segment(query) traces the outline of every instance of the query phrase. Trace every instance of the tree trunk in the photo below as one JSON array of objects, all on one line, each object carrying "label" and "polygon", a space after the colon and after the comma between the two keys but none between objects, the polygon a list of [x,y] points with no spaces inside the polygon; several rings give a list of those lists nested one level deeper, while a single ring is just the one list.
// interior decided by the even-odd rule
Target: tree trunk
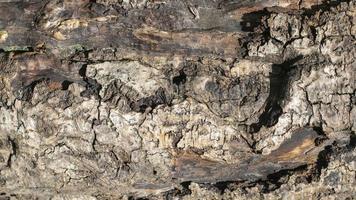
[{"label": "tree trunk", "polygon": [[252,199],[351,199],[356,196],[355,159],[356,100],[355,96],[356,46],[356,0],[350,0],[137,0],[52,0],[5,0],[0,3],[0,199]]}]

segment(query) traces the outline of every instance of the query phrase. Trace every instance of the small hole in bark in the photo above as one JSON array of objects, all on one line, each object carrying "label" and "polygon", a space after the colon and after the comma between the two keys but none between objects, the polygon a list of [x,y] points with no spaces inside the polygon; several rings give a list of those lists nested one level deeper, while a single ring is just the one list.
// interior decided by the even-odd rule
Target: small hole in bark
[{"label": "small hole in bark", "polygon": [[180,71],[178,76],[173,77],[173,80],[172,80],[175,85],[180,85],[185,83],[186,81],[186,75],[182,69],[181,71]]},{"label": "small hole in bark", "polygon": [[87,65],[83,65],[79,70],[79,75],[83,77],[87,76],[86,75],[86,73]]},{"label": "small hole in bark", "polygon": [[317,36],[317,32],[315,27],[311,26],[310,29],[312,35],[314,40],[315,40],[316,36]]},{"label": "small hole in bark", "polygon": [[356,136],[354,131],[352,131],[350,137],[350,141],[348,147],[350,149],[354,149],[356,146]]},{"label": "small hole in bark", "polygon": [[139,111],[140,109],[140,112],[144,112],[148,106],[144,104],[145,105],[141,105],[138,107],[140,107]]},{"label": "small hole in bark", "polygon": [[62,82],[62,90],[68,90],[68,89],[71,83],[72,85],[72,82],[70,81],[65,80],[65,81]]},{"label": "small hole in bark", "polygon": [[180,184],[182,187],[183,188],[181,192],[182,195],[187,195],[192,193],[192,192],[189,187],[189,186],[191,183],[191,181],[185,181],[187,182],[183,182]]},{"label": "small hole in bark", "polygon": [[321,170],[327,168],[330,160],[331,153],[332,155],[333,150],[331,146],[326,146],[324,151],[323,149],[323,151],[319,153],[317,161],[315,168],[315,172],[312,175],[310,182],[314,179],[317,178],[317,180],[320,176],[321,172]]},{"label": "small hole in bark", "polygon": [[223,182],[218,182],[215,184],[214,185],[220,192],[220,194],[223,194],[224,193],[226,189],[228,189],[231,183],[234,183],[229,181],[225,181]]},{"label": "small hole in bark", "polygon": [[317,132],[318,135],[322,137],[320,137],[316,138],[315,141],[316,146],[318,146],[327,138],[322,128],[323,127],[313,127],[313,129],[316,133]]},{"label": "small hole in bark", "polygon": [[257,11],[249,13],[243,14],[240,24],[242,31],[251,32],[253,32],[255,28],[259,26],[261,24],[261,20],[263,16],[267,16],[268,15],[268,11],[266,10],[259,10],[261,11]]}]

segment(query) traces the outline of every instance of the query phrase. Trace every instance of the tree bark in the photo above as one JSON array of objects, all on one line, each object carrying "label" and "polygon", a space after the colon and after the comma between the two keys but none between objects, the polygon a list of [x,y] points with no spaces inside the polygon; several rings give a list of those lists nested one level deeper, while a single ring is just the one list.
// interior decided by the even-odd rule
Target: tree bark
[{"label": "tree bark", "polygon": [[356,18],[356,1],[281,0],[82,0],[78,1],[62,0],[47,1],[41,0],[7,0],[0,3],[0,199],[266,199],[292,198],[301,199],[351,199],[356,196],[355,183],[355,124]]}]

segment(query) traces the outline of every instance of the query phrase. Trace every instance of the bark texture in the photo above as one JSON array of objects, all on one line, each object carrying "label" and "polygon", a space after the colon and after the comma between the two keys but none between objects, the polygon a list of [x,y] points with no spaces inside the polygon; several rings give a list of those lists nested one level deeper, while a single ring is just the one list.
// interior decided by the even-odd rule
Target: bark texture
[{"label": "bark texture", "polygon": [[356,195],[355,170],[356,152],[355,148],[356,112],[355,82],[356,60],[356,0],[350,0],[89,0],[26,0],[0,0],[0,199],[353,199]]}]

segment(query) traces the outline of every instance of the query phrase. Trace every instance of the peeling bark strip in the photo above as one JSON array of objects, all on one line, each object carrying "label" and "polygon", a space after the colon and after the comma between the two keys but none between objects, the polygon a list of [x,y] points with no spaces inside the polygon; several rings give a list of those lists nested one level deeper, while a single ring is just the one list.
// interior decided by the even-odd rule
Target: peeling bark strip
[{"label": "peeling bark strip", "polygon": [[[125,14],[114,8],[104,8],[99,4],[87,1],[66,1],[62,2],[52,1],[46,3],[42,1],[32,1],[21,3],[17,2],[11,3],[2,3],[0,9],[7,12],[3,12],[0,17],[3,24],[3,40],[0,47],[4,48],[8,46],[31,47],[43,42],[50,48],[67,48],[68,46],[80,44],[88,48],[114,47],[124,52],[130,50],[140,54],[161,54],[165,55],[178,54],[186,56],[212,54],[227,56],[235,56],[239,50],[239,40],[238,35],[235,31],[238,27],[239,21],[232,19],[224,19],[224,13],[219,12],[211,5],[203,10],[199,20],[193,20],[190,13],[182,12],[186,5],[180,1],[173,1],[168,4],[159,4],[160,13],[155,12],[155,7],[143,10],[132,9]],[[208,21],[211,16],[207,14],[211,11],[216,14],[216,23]],[[19,24],[14,28],[13,23]]]},{"label": "peeling bark strip", "polygon": [[310,129],[299,129],[277,149],[273,151],[268,155],[255,155],[247,160],[237,164],[223,164],[203,159],[196,156],[187,154],[187,155],[178,156],[175,162],[175,167],[174,178],[181,182],[191,181],[201,183],[210,183],[236,181],[245,181],[252,182],[260,180],[266,180],[268,176],[283,170],[291,170],[304,165],[315,164],[318,158],[319,153],[324,150],[325,146],[331,143],[325,140],[322,144],[317,145],[315,141],[321,137],[316,132],[309,128]]},{"label": "peeling bark strip", "polygon": [[[27,2],[9,1],[0,5],[2,11],[0,15],[2,35],[1,48],[10,48],[14,46],[22,48],[27,47],[33,47],[37,44],[44,43],[50,48],[66,48],[70,46],[79,44],[89,48],[115,47],[121,51],[134,50],[135,53],[146,54],[161,54],[165,55],[178,54],[186,56],[193,55],[218,55],[222,57],[235,57],[241,50],[239,24],[244,13],[260,10],[264,8],[278,6],[296,8],[297,1],[272,1],[268,0],[262,1],[224,1],[217,3],[206,1],[191,2],[204,6],[199,8],[194,16],[189,12],[190,4],[183,1],[170,1],[164,4],[154,3],[147,9],[132,9],[124,12],[116,7],[105,8],[100,4],[88,0],[78,1],[47,1],[32,0]],[[302,6],[307,7],[317,4],[317,1],[303,1]],[[159,6],[159,12],[155,11]]]},{"label": "peeling bark strip", "polygon": [[351,199],[356,196],[355,175],[356,87],[355,83],[356,33],[356,0],[120,0],[0,0],[0,199],[186,199]]},{"label": "peeling bark strip", "polygon": [[68,63],[63,63],[59,60],[53,55],[49,55],[36,53],[22,53],[11,58],[10,64],[14,67],[19,71],[13,82],[12,86],[15,91],[27,86],[36,81],[43,79],[50,79],[56,82],[62,82],[66,80],[73,82],[82,82],[81,78],[78,73],[79,69],[72,65],[68,65]]}]

